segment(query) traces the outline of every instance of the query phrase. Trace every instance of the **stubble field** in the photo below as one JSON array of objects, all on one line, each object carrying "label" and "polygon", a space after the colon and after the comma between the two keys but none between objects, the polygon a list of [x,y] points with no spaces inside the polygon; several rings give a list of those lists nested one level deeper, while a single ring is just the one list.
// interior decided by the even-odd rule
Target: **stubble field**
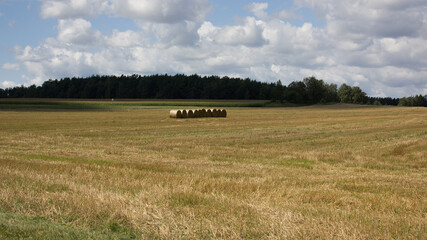
[{"label": "stubble field", "polygon": [[332,105],[325,106],[290,108],[228,108],[228,118],[174,119],[168,118],[168,109],[72,110],[0,110],[0,238],[69,239],[315,239],[427,239],[427,108],[367,107]]}]

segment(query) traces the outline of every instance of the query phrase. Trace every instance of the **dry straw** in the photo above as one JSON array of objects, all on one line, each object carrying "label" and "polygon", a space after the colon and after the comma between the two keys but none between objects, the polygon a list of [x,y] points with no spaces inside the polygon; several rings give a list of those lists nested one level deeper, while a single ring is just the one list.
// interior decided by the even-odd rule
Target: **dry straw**
[{"label": "dry straw", "polygon": [[196,109],[195,111],[194,109],[195,115],[196,118],[200,118],[204,117],[203,113],[201,109]]},{"label": "dry straw", "polygon": [[206,112],[206,117],[213,117],[212,114],[212,110],[211,109],[207,109]]},{"label": "dry straw", "polygon": [[194,118],[195,117],[194,114],[193,110],[189,109],[191,110],[187,110],[187,117],[190,118]]},{"label": "dry straw", "polygon": [[219,117],[219,113],[217,109],[212,109],[212,117]]},{"label": "dry straw", "polygon": [[182,114],[181,110],[171,110],[170,113],[170,117],[173,118],[182,118]]},{"label": "dry straw", "polygon": [[214,117],[226,117],[227,113],[225,109],[191,109],[187,110],[183,109],[185,110],[170,110],[170,117],[173,118],[195,118]]}]

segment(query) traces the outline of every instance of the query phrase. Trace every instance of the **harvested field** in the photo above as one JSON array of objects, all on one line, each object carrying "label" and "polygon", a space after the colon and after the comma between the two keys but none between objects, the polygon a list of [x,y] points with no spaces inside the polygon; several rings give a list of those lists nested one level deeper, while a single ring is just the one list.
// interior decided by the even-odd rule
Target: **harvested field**
[{"label": "harvested field", "polygon": [[146,109],[111,111],[43,110],[0,111],[0,238],[72,239],[79,238],[106,239],[134,238],[141,239],[315,239],[427,239],[427,108],[370,107],[352,108],[337,105],[332,106],[289,108],[229,108],[227,118],[170,119],[168,109]]}]

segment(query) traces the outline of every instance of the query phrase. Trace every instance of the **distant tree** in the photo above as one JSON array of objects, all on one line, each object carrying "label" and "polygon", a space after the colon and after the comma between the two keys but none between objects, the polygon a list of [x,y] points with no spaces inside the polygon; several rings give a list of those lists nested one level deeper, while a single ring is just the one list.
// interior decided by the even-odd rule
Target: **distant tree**
[{"label": "distant tree", "polygon": [[408,98],[404,97],[403,97],[401,98],[400,98],[398,106],[411,106],[411,102]]},{"label": "distant tree", "polygon": [[0,88],[0,98],[6,98],[7,96],[6,91],[5,90]]},{"label": "distant tree", "polygon": [[397,106],[399,102],[399,100],[398,98],[382,97],[368,97],[368,100],[367,100],[369,104],[373,104],[376,101],[380,102],[382,106],[383,105],[388,105]]},{"label": "distant tree", "polygon": [[325,102],[325,95],[326,89],[323,80],[319,80],[312,76],[313,77],[305,78],[303,81],[305,85],[305,89],[307,98],[306,98],[305,102],[309,104],[314,104],[318,103],[323,99]]},{"label": "distant tree", "polygon": [[368,98],[365,92],[364,92],[357,86],[351,87],[345,84],[342,84],[338,90],[337,94],[339,99],[341,103],[349,103],[360,104],[364,104],[368,102]]},{"label": "distant tree", "polygon": [[427,107],[427,99],[425,98],[421,95],[416,95],[414,98],[414,104],[412,105],[417,106],[422,106]]},{"label": "distant tree", "polygon": [[366,93],[361,90],[360,87],[356,86],[354,87],[352,87],[352,93],[351,91],[352,97],[352,102],[355,104],[365,104],[367,102],[367,98]]},{"label": "distant tree", "polygon": [[[295,81],[286,86],[279,80],[274,83],[264,83],[249,79],[233,78],[228,77],[208,76],[202,77],[196,74],[188,76],[183,74],[169,75],[158,75],[142,76],[134,74],[135,75],[107,76],[94,75],[89,77],[83,77],[64,78],[59,80],[55,79],[50,79],[39,86],[32,85],[28,87],[20,86],[0,90],[0,97],[20,98],[25,97],[56,98],[82,98],[101,99],[105,98],[109,99],[114,98],[154,98],[171,99],[175,98],[190,99],[269,99],[282,102],[285,100],[292,103],[301,104],[312,104],[330,102],[335,102],[340,100],[337,89],[337,85],[333,84],[327,84],[322,80],[311,77],[306,78],[302,81]],[[348,99],[363,99],[363,93],[356,88],[354,96],[349,93]]]},{"label": "distant tree", "polygon": [[278,80],[275,85],[274,91],[274,95],[272,100],[275,101],[281,101],[279,102],[283,103],[284,97],[284,88],[280,80]]},{"label": "distant tree", "polygon": [[268,84],[270,85],[260,84],[261,85],[257,88],[259,89],[258,94],[258,99],[272,99],[273,97],[272,89],[274,84],[272,83]]},{"label": "distant tree", "polygon": [[304,82],[298,81],[294,81],[289,84],[286,90],[286,99],[287,101],[292,103],[301,104],[305,102],[306,96],[306,87]]},{"label": "distant tree", "polygon": [[408,97],[404,97],[400,98],[399,102],[399,106],[420,106],[427,107],[427,99],[421,95],[415,95],[417,96],[412,97],[414,96]]},{"label": "distant tree", "polygon": [[337,93],[337,85],[335,84],[324,84],[324,91],[323,100],[322,98],[321,102],[337,102],[339,101]]},{"label": "distant tree", "polygon": [[376,100],[373,102],[373,105],[380,106],[382,105],[380,101]]},{"label": "distant tree", "polygon": [[338,90],[337,94],[339,99],[341,103],[353,103],[352,94],[352,88],[349,86],[345,84],[342,84]]},{"label": "distant tree", "polygon": [[90,80],[87,84],[86,83],[82,92],[82,98],[89,99],[91,99],[96,98],[97,88],[97,86],[95,82],[96,81]]}]

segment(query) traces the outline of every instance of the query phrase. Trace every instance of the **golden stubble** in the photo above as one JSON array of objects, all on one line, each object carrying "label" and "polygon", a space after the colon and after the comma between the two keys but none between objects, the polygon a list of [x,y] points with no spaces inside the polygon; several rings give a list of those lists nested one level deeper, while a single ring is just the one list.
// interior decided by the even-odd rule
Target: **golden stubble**
[{"label": "golden stubble", "polygon": [[112,221],[139,232],[141,238],[169,238],[294,239],[306,238],[339,239],[382,239],[399,238],[422,239],[427,237],[427,110],[423,108],[365,108],[307,107],[286,109],[275,108],[247,109],[241,108],[229,109],[227,119],[169,119],[168,110],[161,109],[102,112],[44,112],[0,111],[0,207],[2,211],[29,216],[39,216],[54,221],[82,228],[96,228],[105,226]]}]

